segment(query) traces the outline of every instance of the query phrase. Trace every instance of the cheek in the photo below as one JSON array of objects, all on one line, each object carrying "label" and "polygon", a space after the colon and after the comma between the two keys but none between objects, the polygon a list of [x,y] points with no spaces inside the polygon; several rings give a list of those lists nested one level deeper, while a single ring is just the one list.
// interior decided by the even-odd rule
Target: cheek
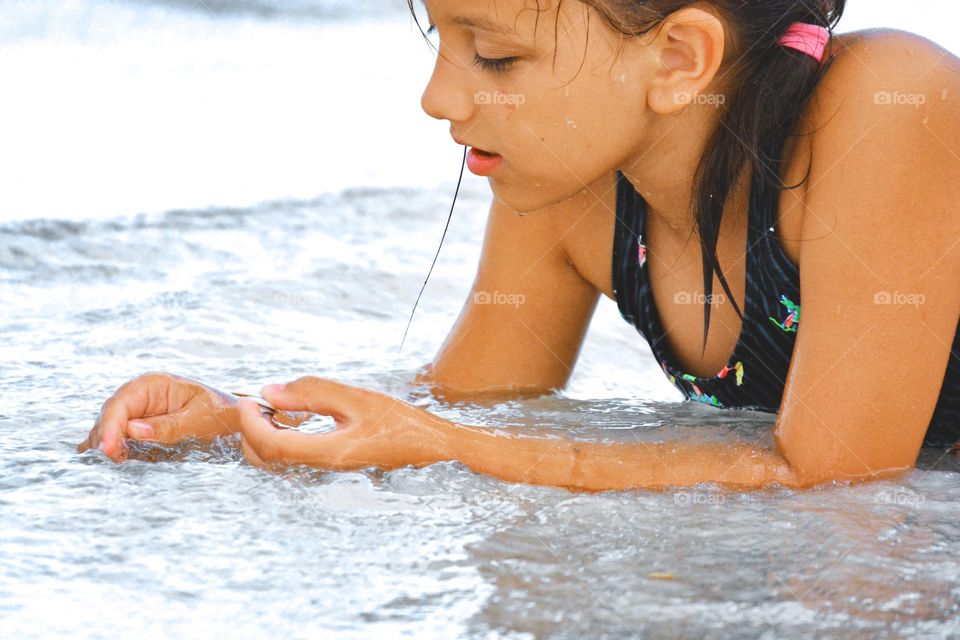
[{"label": "cheek", "polygon": [[625,140],[617,110],[589,99],[579,99],[573,94],[566,96],[562,90],[553,95],[529,101],[521,107],[505,114],[504,121],[508,143],[504,148],[511,170],[499,181],[495,179],[492,185],[498,196],[515,208],[521,199],[528,211],[534,204],[548,205],[575,194],[606,173],[615,170],[630,148],[629,139]]}]

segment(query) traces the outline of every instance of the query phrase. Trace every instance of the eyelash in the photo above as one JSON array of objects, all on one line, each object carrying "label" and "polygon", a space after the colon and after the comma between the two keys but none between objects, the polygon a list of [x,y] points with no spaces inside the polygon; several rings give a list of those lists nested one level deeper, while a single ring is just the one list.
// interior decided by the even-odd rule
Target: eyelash
[{"label": "eyelash", "polygon": [[517,59],[516,57],[510,57],[498,59],[487,59],[475,54],[474,59],[474,64],[478,67],[486,71],[490,71],[496,73],[501,73],[510,68]]},{"label": "eyelash", "polygon": [[[516,57],[510,57],[498,59],[487,59],[475,54],[474,57],[474,64],[483,70],[497,73],[501,73],[510,68],[517,59]],[[428,36],[436,33],[436,25],[430,25],[426,33]]]}]

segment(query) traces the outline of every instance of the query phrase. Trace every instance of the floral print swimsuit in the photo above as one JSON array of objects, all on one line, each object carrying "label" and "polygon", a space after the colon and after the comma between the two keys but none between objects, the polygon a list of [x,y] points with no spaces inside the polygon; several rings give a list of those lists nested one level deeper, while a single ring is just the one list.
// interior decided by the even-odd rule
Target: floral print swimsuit
[{"label": "floral print swimsuit", "polygon": [[[722,408],[750,409],[775,413],[779,410],[791,358],[801,320],[800,270],[782,249],[775,230],[779,190],[765,180],[751,180],[745,300],[742,310],[744,321],[737,343],[727,364],[715,376],[703,378],[680,371],[666,341],[647,276],[647,249],[643,241],[646,203],[622,173],[617,171],[616,227],[613,256],[613,288],[620,313],[645,338],[664,373],[687,399]],[[959,321],[951,356],[939,399],[925,439],[927,446],[949,446],[960,440],[960,325]],[[767,147],[768,157],[780,160],[783,145],[783,140]]]}]

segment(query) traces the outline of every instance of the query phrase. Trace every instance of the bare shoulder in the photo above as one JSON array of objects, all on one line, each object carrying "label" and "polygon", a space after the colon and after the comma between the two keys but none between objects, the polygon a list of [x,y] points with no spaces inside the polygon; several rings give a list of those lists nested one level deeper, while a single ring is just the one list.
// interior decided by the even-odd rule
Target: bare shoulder
[{"label": "bare shoulder", "polygon": [[831,44],[834,62],[822,79],[804,117],[814,133],[814,139],[827,137],[817,133],[831,125],[862,131],[875,126],[882,121],[886,125],[909,127],[917,123],[956,130],[960,123],[956,116],[960,107],[960,59],[941,46],[919,35],[895,29],[871,29],[836,35]]},{"label": "bare shoulder", "polygon": [[[809,140],[812,160],[809,185],[804,197],[807,211],[828,209],[824,205],[834,198],[838,178],[851,197],[870,198],[883,186],[903,185],[905,193],[937,193],[944,203],[960,197],[960,59],[932,41],[912,33],[893,29],[873,29],[838,35],[832,44],[835,61],[822,79],[804,117],[804,130],[812,133]],[[835,221],[826,216],[814,216],[820,220],[805,220],[803,236],[827,234]],[[916,215],[935,215],[940,207],[914,211]],[[890,217],[898,215],[893,209],[886,209]]]}]

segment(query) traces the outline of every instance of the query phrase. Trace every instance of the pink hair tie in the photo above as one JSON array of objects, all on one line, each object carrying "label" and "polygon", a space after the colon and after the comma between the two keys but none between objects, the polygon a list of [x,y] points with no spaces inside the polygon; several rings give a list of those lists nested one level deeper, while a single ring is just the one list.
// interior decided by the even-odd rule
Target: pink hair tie
[{"label": "pink hair tie", "polygon": [[778,41],[781,45],[798,50],[812,57],[821,63],[825,49],[830,37],[830,32],[824,27],[810,23],[794,22]]}]

